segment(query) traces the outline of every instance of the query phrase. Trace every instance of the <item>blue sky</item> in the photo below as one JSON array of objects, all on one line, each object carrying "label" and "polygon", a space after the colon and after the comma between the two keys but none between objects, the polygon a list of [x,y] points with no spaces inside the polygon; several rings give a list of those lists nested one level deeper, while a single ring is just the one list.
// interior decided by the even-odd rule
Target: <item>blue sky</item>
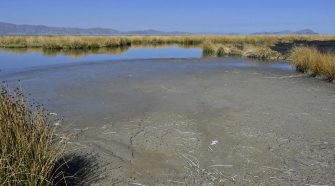
[{"label": "blue sky", "polygon": [[120,30],[131,30],[156,29],[166,31],[179,31],[215,33],[248,33],[262,31],[294,30],[310,28],[320,33],[335,34],[335,0],[116,0],[26,0],[0,0],[0,21],[22,24],[41,24],[51,26],[80,27],[103,27],[112,28]]}]

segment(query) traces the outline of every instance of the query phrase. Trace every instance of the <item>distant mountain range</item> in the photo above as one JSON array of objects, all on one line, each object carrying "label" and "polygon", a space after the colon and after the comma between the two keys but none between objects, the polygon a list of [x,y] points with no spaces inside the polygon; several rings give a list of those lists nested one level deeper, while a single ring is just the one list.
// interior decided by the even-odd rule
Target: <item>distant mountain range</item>
[{"label": "distant mountain range", "polygon": [[[132,35],[190,35],[194,33],[176,31],[172,32],[167,32],[151,29],[146,30],[130,31],[121,31],[113,29],[105,28],[86,28],[88,29],[80,28],[58,27],[51,27],[43,25],[22,25],[14,24],[10,23],[0,22],[0,35],[70,35],[93,36],[109,36]],[[313,35],[317,33],[310,29],[303,29],[305,30],[293,31],[288,30],[276,32],[262,32],[252,33],[252,35],[279,35],[300,34]]]},{"label": "distant mountain range", "polygon": [[186,35],[191,33],[177,31],[171,32],[167,32],[150,29],[149,30],[129,31],[119,31],[114,29],[104,28],[89,28],[85,29],[81,28],[56,27],[52,27],[41,25],[19,25],[10,23],[0,22],[0,35],[70,35],[93,36],[108,36],[131,35]]},{"label": "distant mountain range", "polygon": [[287,30],[276,32],[260,32],[254,33],[251,35],[314,35],[318,34],[318,33],[310,29],[305,29],[296,31]]}]

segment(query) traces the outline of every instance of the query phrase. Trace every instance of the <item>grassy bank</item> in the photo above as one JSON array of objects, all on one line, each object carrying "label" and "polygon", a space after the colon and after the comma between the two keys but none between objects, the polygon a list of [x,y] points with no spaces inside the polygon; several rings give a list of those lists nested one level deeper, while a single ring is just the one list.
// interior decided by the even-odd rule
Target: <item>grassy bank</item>
[{"label": "grassy bank", "polygon": [[[50,55],[54,55],[58,52],[67,53],[77,57],[91,51],[83,51],[88,49],[96,53],[119,53],[131,47],[162,46],[171,45],[178,45],[185,48],[192,47],[199,47],[203,48],[203,55],[216,57],[225,56],[237,56],[267,60],[277,60],[292,59],[297,68],[303,71],[309,71],[316,75],[322,75],[328,77],[331,81],[334,77],[334,55],[325,53],[318,52],[318,50],[305,47],[317,47],[322,46],[330,47],[333,52],[335,51],[335,35],[240,35],[233,35],[229,36],[215,35],[192,35],[188,36],[119,36],[115,37],[111,36],[92,37],[86,36],[0,36],[0,47],[10,49],[42,49]],[[73,51],[79,51],[74,53]]]},{"label": "grassy bank", "polygon": [[314,76],[323,76],[330,81],[333,81],[335,77],[335,54],[327,53],[322,53],[317,50],[318,49],[307,47],[298,47],[300,48],[295,48],[292,52],[291,59],[292,57],[292,62],[296,67],[298,71],[310,73]]},{"label": "grassy bank", "polygon": [[254,35],[247,36],[237,35],[228,36],[212,35],[194,35],[190,36],[115,36],[117,37],[109,36],[96,36],[92,37],[88,36],[0,36],[0,47],[15,48],[34,48],[57,49],[87,49],[92,48],[115,47],[128,46],[135,45],[156,44],[156,45],[163,44],[197,45],[200,45],[209,42],[215,44],[233,44],[238,46],[242,46],[246,44],[260,46],[271,46],[280,42],[284,43],[300,41],[315,41],[313,40],[322,41],[335,40],[335,36],[319,35],[277,35],[272,36]]},{"label": "grassy bank", "polygon": [[61,158],[64,146],[64,143],[54,135],[54,128],[49,123],[44,110],[39,106],[30,105],[25,99],[20,89],[17,89],[11,94],[5,84],[1,89],[0,98],[0,175],[0,185],[53,185],[53,179],[61,175],[56,175],[55,166],[56,162]]},{"label": "grassy bank", "polygon": [[203,52],[205,56],[217,56],[234,55],[251,58],[266,59],[286,59],[288,56],[288,52],[283,52],[279,51],[286,47],[287,48],[293,47],[293,45],[308,45],[308,43],[327,42],[335,42],[335,36],[329,35],[244,35],[233,35],[229,36],[211,35],[193,35],[189,36],[114,36],[96,36],[92,37],[88,36],[4,36],[0,37],[0,47],[3,48],[28,48],[26,49],[35,48],[59,51],[66,53],[67,50],[93,50],[110,48],[111,49],[126,49],[130,47],[136,47],[176,45],[184,47],[194,46],[203,48]]},{"label": "grassy bank", "polygon": [[279,52],[272,50],[269,46],[263,45],[241,44],[243,45],[229,44],[217,44],[209,42],[203,44],[203,55],[206,56],[220,57],[225,56],[239,56],[249,58],[261,59],[266,60],[279,60],[286,59],[287,55],[279,53]]}]

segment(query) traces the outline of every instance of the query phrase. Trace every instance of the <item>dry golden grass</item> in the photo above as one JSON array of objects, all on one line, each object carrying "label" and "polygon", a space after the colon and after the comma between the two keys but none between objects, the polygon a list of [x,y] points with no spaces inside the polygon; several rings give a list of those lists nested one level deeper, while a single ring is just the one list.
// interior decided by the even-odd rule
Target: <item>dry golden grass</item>
[{"label": "dry golden grass", "polygon": [[203,51],[203,55],[206,56],[217,56],[218,54],[218,46],[211,42],[205,42],[202,47]]},{"label": "dry golden grass", "polygon": [[64,144],[59,138],[55,138],[54,131],[55,128],[50,125],[49,124],[45,111],[39,106],[29,104],[24,97],[20,89],[16,89],[13,93],[10,93],[6,85],[3,85],[0,96],[0,172],[0,185],[28,185],[32,186],[41,185],[50,185],[54,184],[52,179],[60,175],[54,175],[55,171],[55,165],[57,161],[62,155]]},{"label": "dry golden grass", "polygon": [[203,45],[203,55],[206,56],[212,56],[216,57],[227,56],[238,56],[250,58],[261,59],[266,60],[264,59],[277,60],[285,59],[288,56],[286,56],[278,52],[271,49],[270,47],[266,46],[260,46],[248,44],[241,45],[231,44],[216,44],[209,42],[208,42]]},{"label": "dry golden grass", "polygon": [[297,42],[303,43],[309,41],[335,41],[335,35],[232,35],[228,36],[216,35],[191,35],[189,36],[4,36],[0,37],[0,47],[5,48],[31,48],[54,49],[61,50],[66,54],[66,50],[89,49],[114,48],[141,47],[150,46],[177,45],[185,47],[192,46],[202,47],[205,56],[213,56],[236,55],[246,57],[262,59],[284,59],[288,57],[280,53],[271,49],[274,45],[281,43],[289,43],[293,44]]},{"label": "dry golden grass", "polygon": [[[286,43],[292,46],[296,44],[303,45],[307,42],[317,43],[318,41],[335,42],[335,35],[243,35],[233,35],[229,36],[215,35],[192,35],[188,36],[101,36],[96,36],[92,37],[88,36],[0,36],[0,47],[5,48],[30,48],[53,49],[71,54],[67,50],[87,49],[93,50],[108,48],[121,48],[126,49],[130,47],[160,46],[167,45],[178,45],[184,47],[194,46],[203,48],[203,52],[204,56],[217,56],[234,55],[251,58],[278,60],[287,59],[289,54],[282,52],[275,51],[274,45]],[[333,78],[334,76],[333,55],[329,54],[322,54],[313,49],[299,48],[301,49],[295,49],[293,53],[294,63],[296,63],[298,68],[308,69],[317,75],[321,74]],[[75,53],[71,52],[75,56],[79,56],[83,54],[79,50]],[[49,55],[55,55],[55,52],[49,50]]]},{"label": "dry golden grass", "polygon": [[321,75],[327,77],[329,81],[332,81],[335,77],[335,54],[326,53],[322,53],[317,50],[318,49],[307,47],[300,47],[293,49],[291,57],[294,65],[295,65],[298,71],[306,72],[310,72],[314,75]]},{"label": "dry golden grass", "polygon": [[242,45],[246,44],[259,45],[264,45],[269,46],[279,42],[308,41],[319,40],[317,41],[335,40],[335,36],[331,35],[254,35],[233,35],[229,36],[215,35],[192,35],[188,36],[0,36],[0,47],[8,47],[17,48],[21,47],[26,48],[31,48],[62,49],[87,49],[91,48],[114,47],[135,45],[154,44],[158,45],[161,44],[171,44],[194,45],[198,45],[210,42],[217,44],[231,44]]}]

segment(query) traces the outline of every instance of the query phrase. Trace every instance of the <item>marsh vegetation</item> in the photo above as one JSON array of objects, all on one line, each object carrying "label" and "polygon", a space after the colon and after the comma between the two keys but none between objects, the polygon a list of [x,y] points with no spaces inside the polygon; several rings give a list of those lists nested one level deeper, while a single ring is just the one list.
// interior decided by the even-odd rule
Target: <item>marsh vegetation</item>
[{"label": "marsh vegetation", "polygon": [[45,109],[41,106],[27,100],[24,96],[21,89],[17,88],[12,92],[5,83],[3,83],[0,94],[0,185],[29,185],[33,186],[79,184],[89,182],[86,178],[90,177],[90,180],[94,180],[97,178],[92,171],[96,166],[95,160],[93,156],[83,156],[79,154],[71,153],[65,153],[65,145],[67,141],[65,134],[60,135],[56,133],[56,125],[53,125]]},{"label": "marsh vegetation", "polygon": [[53,174],[53,170],[56,162],[61,157],[64,147],[64,141],[55,137],[55,128],[49,124],[46,113],[41,106],[32,104],[27,102],[20,89],[16,89],[12,94],[6,85],[3,85],[0,96],[0,134],[1,138],[0,143],[0,185],[48,185],[52,183]]},{"label": "marsh vegetation", "polygon": [[294,43],[308,41],[330,41],[335,40],[335,36],[321,35],[275,35],[271,36],[255,35],[246,36],[240,35],[223,36],[217,35],[194,35],[190,36],[91,36],[93,37],[87,36],[0,36],[0,47],[7,48],[33,48],[56,49],[81,49],[104,48],[109,48],[126,46],[167,45],[171,45],[176,44],[184,46],[201,45],[205,43],[209,43],[234,46],[238,48],[242,48],[246,45],[263,46],[273,46],[279,43]]},{"label": "marsh vegetation", "polygon": [[307,47],[301,47],[293,49],[292,56],[292,61],[295,66],[296,66],[297,70],[302,72],[309,73],[313,76],[323,76],[329,81],[333,81],[335,77],[335,54],[329,53],[322,53],[316,49],[315,48]]},{"label": "marsh vegetation", "polygon": [[251,35],[247,36],[239,35],[224,36],[214,35],[193,35],[189,36],[119,36],[115,37],[111,36],[96,36],[92,37],[86,36],[4,36],[0,37],[0,47],[8,50],[13,49],[19,49],[23,51],[38,49],[42,49],[44,54],[55,55],[59,52],[75,56],[80,56],[89,53],[108,53],[115,54],[125,52],[128,48],[145,47],[157,47],[173,45],[177,45],[187,48],[198,47],[203,49],[203,56],[208,57],[236,56],[266,60],[293,60],[293,64],[296,65],[298,70],[309,71],[316,75],[326,75],[330,81],[334,79],[334,55],[323,51],[326,50],[334,51],[335,45],[335,36],[331,35]]}]

